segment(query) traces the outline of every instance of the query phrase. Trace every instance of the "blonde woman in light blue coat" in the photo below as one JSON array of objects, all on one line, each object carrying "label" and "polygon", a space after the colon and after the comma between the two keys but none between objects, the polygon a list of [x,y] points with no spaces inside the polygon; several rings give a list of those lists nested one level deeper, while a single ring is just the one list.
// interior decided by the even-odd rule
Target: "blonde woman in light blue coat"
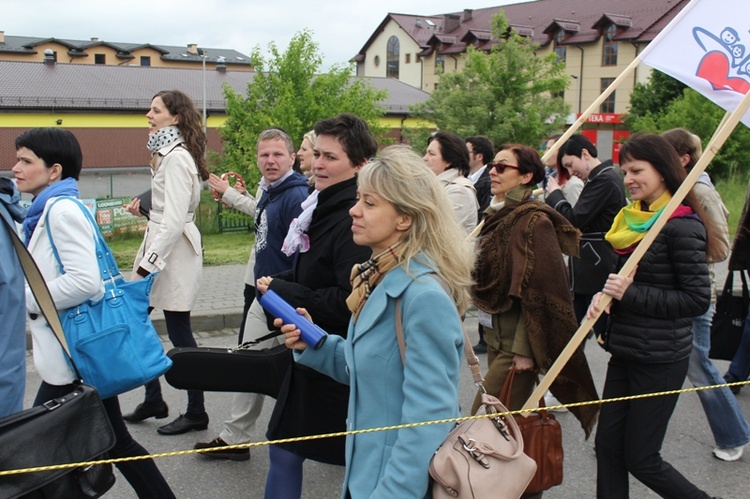
[{"label": "blonde woman in light blue coat", "polygon": [[[458,397],[460,369],[464,342],[460,316],[468,306],[469,275],[473,264],[473,254],[454,215],[444,189],[437,178],[409,148],[392,145],[362,169],[358,181],[358,203],[349,211],[353,219],[352,232],[355,243],[372,248],[373,258],[351,270],[353,291],[347,302],[352,314],[347,338],[331,335],[318,351],[307,347],[293,324],[282,326],[287,346],[294,349],[295,360],[349,385],[348,431],[456,417],[460,415]],[[435,451],[453,428],[453,424],[440,424],[346,436],[346,470],[342,497],[417,498],[429,496],[429,462]],[[401,309],[405,348],[403,362],[395,333],[396,306]]]}]

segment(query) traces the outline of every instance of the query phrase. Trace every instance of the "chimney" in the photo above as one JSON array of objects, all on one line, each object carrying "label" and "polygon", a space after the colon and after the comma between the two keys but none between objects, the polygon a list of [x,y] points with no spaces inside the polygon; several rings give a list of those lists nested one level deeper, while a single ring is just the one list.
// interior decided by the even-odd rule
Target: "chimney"
[{"label": "chimney", "polygon": [[225,61],[225,57],[221,56],[220,55],[217,59],[217,63],[215,68],[218,72],[222,73],[226,73],[227,68],[226,65]]},{"label": "chimney", "polygon": [[55,60],[55,56],[53,50],[48,48],[44,52],[44,57],[43,61],[45,65],[50,66],[54,66],[56,62]]},{"label": "chimney", "polygon": [[464,9],[463,16],[461,22],[465,23],[466,22],[470,21],[472,19],[473,9]]},{"label": "chimney", "polygon": [[187,47],[187,52],[193,55],[198,55],[198,51],[197,44],[193,43],[194,44],[188,44]]},{"label": "chimney", "polygon": [[5,42],[5,36],[4,31],[0,31],[0,43],[4,44]]},{"label": "chimney", "polygon": [[92,37],[90,38],[91,42],[98,42],[100,41],[98,37]]},{"label": "chimney", "polygon": [[444,17],[444,25],[443,29],[444,33],[450,33],[460,26],[460,16],[457,14],[445,14]]}]

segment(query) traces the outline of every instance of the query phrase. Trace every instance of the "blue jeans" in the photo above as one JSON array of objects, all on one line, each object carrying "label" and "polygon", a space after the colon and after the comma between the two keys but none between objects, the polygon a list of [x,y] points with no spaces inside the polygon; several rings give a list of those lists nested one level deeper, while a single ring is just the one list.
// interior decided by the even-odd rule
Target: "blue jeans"
[{"label": "blue jeans", "polygon": [[[703,390],[697,392],[712,431],[716,446],[724,448],[738,447],[750,443],[750,425],[744,417],[735,397],[727,387],[716,389]],[[725,383],[723,378],[708,356],[710,348],[710,332],[712,320],[716,307],[712,304],[706,313],[694,318],[692,327],[693,337],[693,347],[690,358],[687,377],[694,386],[707,386]]]},{"label": "blue jeans", "polygon": [[733,358],[727,372],[728,378],[733,382],[747,380],[750,376],[750,309],[746,320],[741,341],[736,354]]}]

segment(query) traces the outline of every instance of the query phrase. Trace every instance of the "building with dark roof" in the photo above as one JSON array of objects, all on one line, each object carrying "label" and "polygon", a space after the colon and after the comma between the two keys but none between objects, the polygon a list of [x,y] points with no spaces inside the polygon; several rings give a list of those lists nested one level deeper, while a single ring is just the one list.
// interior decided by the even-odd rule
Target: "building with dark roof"
[{"label": "building with dark roof", "polygon": [[[117,168],[149,165],[149,154],[145,146],[147,139],[147,121],[145,116],[154,94],[163,89],[178,89],[190,95],[199,109],[204,107],[204,87],[209,149],[217,152],[222,149],[218,129],[226,120],[223,85],[228,85],[235,91],[244,95],[256,72],[232,71],[220,64],[213,70],[152,67],[67,64],[28,62],[0,61],[0,170],[9,170],[15,162],[14,138],[30,127],[61,126],[71,130],[79,140],[84,151],[84,168]],[[391,129],[390,136],[398,141],[401,128],[408,123],[408,105],[426,100],[430,94],[394,79],[375,77],[364,77],[375,89],[387,90],[388,95],[380,104],[384,110],[383,125]]]},{"label": "building with dark roof", "polygon": [[10,61],[43,62],[47,58],[59,63],[90,65],[128,65],[179,68],[202,68],[204,55],[206,65],[212,69],[221,61],[230,69],[236,71],[249,71],[253,70],[249,56],[232,49],[212,48],[200,48],[195,44],[189,44],[185,47],[161,45],[146,43],[128,43],[103,41],[94,37],[88,40],[75,40],[50,37],[46,38],[23,36],[9,36],[0,30],[0,60]]},{"label": "building with dark roof", "polygon": [[[488,52],[496,42],[490,30],[492,18],[501,11],[505,13],[512,29],[522,36],[529,37],[539,46],[537,53],[542,56],[554,51],[565,64],[572,83],[563,96],[575,113],[582,113],[681,10],[690,0],[537,0],[509,5],[434,15],[389,13],[375,29],[352,60],[356,62],[358,75],[394,78],[428,92],[435,90],[441,72],[462,70],[467,47],[471,46]],[[622,83],[610,97],[605,100],[592,118],[592,127],[607,133],[591,133],[602,151],[613,148],[621,134],[620,118],[627,110],[630,94],[635,83],[647,80],[650,68],[641,65],[629,80]]]}]

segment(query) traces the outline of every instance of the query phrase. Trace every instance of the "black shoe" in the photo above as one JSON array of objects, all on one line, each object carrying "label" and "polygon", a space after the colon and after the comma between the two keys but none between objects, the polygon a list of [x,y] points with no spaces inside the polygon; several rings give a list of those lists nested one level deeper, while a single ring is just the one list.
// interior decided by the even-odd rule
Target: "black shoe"
[{"label": "black shoe", "polygon": [[[239,449],[228,449],[216,450],[208,452],[200,452],[201,455],[209,458],[220,459],[224,459],[236,461],[246,461],[250,459],[250,452],[249,448],[243,448]],[[219,437],[216,437],[215,439],[209,442],[199,442],[195,444],[194,449],[198,450],[221,447],[229,445]]]},{"label": "black shoe", "polygon": [[[723,377],[726,383],[732,383],[738,381],[731,376],[727,372]],[[741,390],[742,386],[731,386],[729,388],[732,393],[736,395],[739,394],[740,390]]]},{"label": "black shoe", "polygon": [[179,435],[193,430],[198,431],[207,429],[209,420],[208,416],[205,412],[195,419],[186,415],[182,414],[172,422],[157,428],[157,433],[164,435]]},{"label": "black shoe", "polygon": [[487,346],[486,342],[481,342],[481,341],[472,347],[474,351],[475,354],[482,354],[487,353]]},{"label": "black shoe", "polygon": [[168,405],[163,401],[158,401],[156,402],[144,402],[138,405],[134,411],[128,414],[123,415],[123,419],[128,422],[139,422],[151,417],[158,419],[163,419],[168,417]]}]

